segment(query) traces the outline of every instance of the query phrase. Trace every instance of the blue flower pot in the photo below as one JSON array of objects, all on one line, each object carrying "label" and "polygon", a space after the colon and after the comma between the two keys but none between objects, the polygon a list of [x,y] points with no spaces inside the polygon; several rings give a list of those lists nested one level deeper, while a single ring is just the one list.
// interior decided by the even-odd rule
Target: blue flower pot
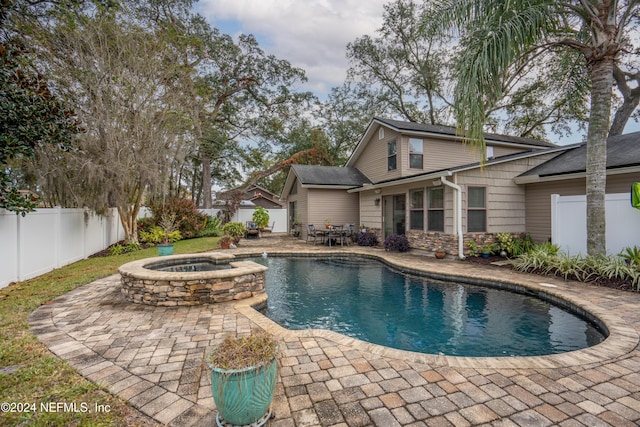
[{"label": "blue flower pot", "polygon": [[218,425],[221,425],[221,417],[225,425],[247,425],[251,424],[262,425],[268,420],[270,413],[269,409],[273,398],[277,375],[277,363],[275,357],[268,364],[237,370],[227,370],[211,366],[211,386],[214,401],[218,410]]},{"label": "blue flower pot", "polygon": [[174,245],[172,244],[160,244],[157,246],[158,250],[158,254],[159,256],[163,256],[172,255],[174,251]]}]

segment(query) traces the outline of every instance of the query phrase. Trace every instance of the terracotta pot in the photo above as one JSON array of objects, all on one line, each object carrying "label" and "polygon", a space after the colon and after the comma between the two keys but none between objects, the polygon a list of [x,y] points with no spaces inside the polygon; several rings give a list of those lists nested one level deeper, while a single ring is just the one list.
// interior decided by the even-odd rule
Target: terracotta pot
[{"label": "terracotta pot", "polygon": [[443,250],[436,250],[435,252],[435,256],[437,259],[441,259],[445,258],[446,254],[447,253]]}]

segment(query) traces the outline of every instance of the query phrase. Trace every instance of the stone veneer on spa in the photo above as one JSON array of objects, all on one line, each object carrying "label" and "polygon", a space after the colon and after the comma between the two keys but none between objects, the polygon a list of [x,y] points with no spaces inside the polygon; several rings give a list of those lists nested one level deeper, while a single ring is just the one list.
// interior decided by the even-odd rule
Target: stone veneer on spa
[{"label": "stone veneer on spa", "polygon": [[[265,273],[268,268],[251,261],[232,261],[235,257],[230,254],[214,252],[200,254],[180,255],[150,258],[127,263],[118,269],[121,276],[121,291],[127,300],[135,303],[159,306],[185,306],[225,302],[247,298],[265,293]],[[174,262],[178,260],[188,261],[196,258],[201,259],[206,258],[217,264],[228,264],[233,268],[209,271],[185,272],[169,272],[154,270],[145,267],[165,262]]]}]

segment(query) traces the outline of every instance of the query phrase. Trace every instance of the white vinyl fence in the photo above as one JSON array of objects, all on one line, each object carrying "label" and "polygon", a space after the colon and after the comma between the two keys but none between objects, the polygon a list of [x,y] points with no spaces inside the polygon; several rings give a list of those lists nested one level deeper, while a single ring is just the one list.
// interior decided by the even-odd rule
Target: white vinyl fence
[{"label": "white vinyl fence", "polygon": [[0,210],[0,238],[2,245],[0,252],[0,289],[13,281],[22,281],[85,258],[124,238],[124,233],[119,221],[116,209],[112,209],[103,216],[81,209],[49,208],[51,209],[39,209],[23,217],[12,212]]},{"label": "white vinyl fence", "polygon": [[[116,209],[112,209],[103,216],[81,209],[53,208],[49,209],[38,209],[23,217],[12,212],[0,209],[0,284],[0,289],[12,282],[26,280],[80,260],[102,250],[124,238],[124,232],[121,226]],[[275,222],[274,232],[286,232],[287,224],[287,209],[270,209],[270,225]],[[244,223],[251,220],[253,209],[240,209],[233,220]],[[150,212],[144,208],[140,211],[139,217],[150,216]],[[218,210],[201,210],[215,216]]]},{"label": "white vinyl fence", "polygon": [[[269,226],[274,225],[273,233],[283,233],[287,232],[287,209],[267,209],[270,218],[269,221]],[[252,220],[252,216],[254,211],[253,209],[239,209],[231,219],[231,221],[245,223]],[[215,217],[221,209],[200,209],[200,211],[208,215]]]},{"label": "white vinyl fence", "polygon": [[[586,210],[586,196],[560,196],[554,193],[551,197],[552,231],[552,242],[560,246],[561,250],[572,255],[586,255],[587,251]],[[627,247],[640,246],[640,210],[636,209],[630,205],[630,193],[606,194],[606,246],[608,254],[616,254]]]}]

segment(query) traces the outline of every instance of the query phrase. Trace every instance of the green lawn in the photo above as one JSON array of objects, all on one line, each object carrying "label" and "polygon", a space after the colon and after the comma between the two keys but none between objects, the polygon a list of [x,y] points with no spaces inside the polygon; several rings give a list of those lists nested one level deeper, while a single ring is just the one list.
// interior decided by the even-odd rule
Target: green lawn
[{"label": "green lawn", "polygon": [[[135,418],[137,414],[123,401],[114,397],[100,387],[82,377],[64,361],[56,357],[29,331],[28,315],[42,304],[71,290],[100,278],[116,273],[119,266],[133,260],[157,256],[156,247],[127,254],[82,260],[33,279],[11,285],[0,290],[0,402],[9,402],[17,412],[5,412],[0,413],[0,425],[34,425],[38,426],[65,425],[142,425],[145,421]],[[218,238],[202,238],[175,242],[175,253],[191,253],[209,251],[218,247]],[[58,412],[40,411],[42,403],[55,409],[57,403],[75,404],[79,411],[62,410]],[[82,412],[83,404],[93,408],[95,404],[108,405],[110,411],[98,413],[94,411]]]}]

